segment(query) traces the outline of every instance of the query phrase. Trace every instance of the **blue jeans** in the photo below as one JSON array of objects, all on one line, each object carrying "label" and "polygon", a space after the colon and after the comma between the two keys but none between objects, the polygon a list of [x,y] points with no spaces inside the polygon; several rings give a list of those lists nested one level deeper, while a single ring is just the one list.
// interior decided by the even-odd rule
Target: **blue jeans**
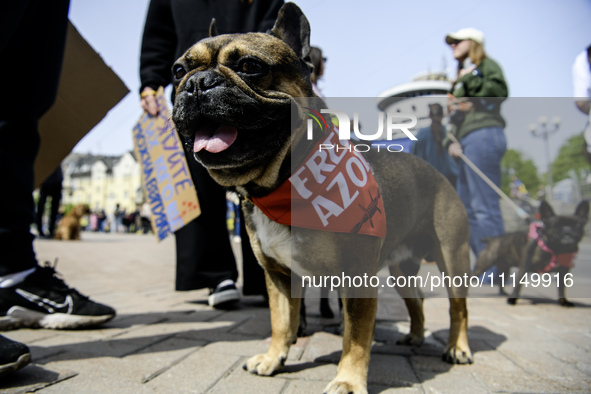
[{"label": "blue jeans", "polygon": [[[499,197],[493,189],[474,171],[464,162],[459,160],[459,172],[456,189],[468,213],[470,232],[470,246],[477,257],[485,245],[481,238],[500,235],[504,233],[504,226],[499,204]],[[462,149],[465,156],[469,159],[493,182],[500,187],[501,177],[500,162],[506,150],[506,141],[503,128],[497,127],[490,127],[473,131],[461,140]]]}]

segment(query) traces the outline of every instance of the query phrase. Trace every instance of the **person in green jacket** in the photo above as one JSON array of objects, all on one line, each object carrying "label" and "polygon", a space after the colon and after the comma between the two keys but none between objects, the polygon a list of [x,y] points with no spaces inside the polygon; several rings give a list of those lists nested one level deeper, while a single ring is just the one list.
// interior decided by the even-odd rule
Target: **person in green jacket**
[{"label": "person in green jacket", "polygon": [[[484,50],[484,33],[471,27],[446,35],[446,41],[453,51],[453,56],[458,62],[457,78],[452,87],[448,109],[452,126],[451,132],[460,143],[452,142],[448,137],[443,142],[451,157],[458,158],[462,153],[499,187],[501,180],[500,162],[506,150],[506,141],[504,133],[505,122],[500,113],[501,104],[508,95],[508,88],[500,66],[493,60],[487,56]],[[477,257],[485,245],[482,238],[504,234],[504,227],[499,204],[499,197],[492,188],[460,159],[456,189],[467,210],[470,226],[470,246]]]}]

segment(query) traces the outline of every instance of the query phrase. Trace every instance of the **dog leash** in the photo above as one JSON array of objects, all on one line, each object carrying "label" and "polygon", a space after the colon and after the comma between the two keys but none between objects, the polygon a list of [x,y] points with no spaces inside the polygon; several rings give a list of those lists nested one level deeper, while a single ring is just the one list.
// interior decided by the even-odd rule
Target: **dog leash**
[{"label": "dog leash", "polygon": [[[468,158],[463,153],[460,153],[460,158],[473,170],[503,199],[514,209],[519,217],[529,222],[531,221],[530,215],[526,211],[520,207],[508,196],[495,184]],[[452,133],[448,132],[447,134],[452,141],[461,145],[457,139]]]}]

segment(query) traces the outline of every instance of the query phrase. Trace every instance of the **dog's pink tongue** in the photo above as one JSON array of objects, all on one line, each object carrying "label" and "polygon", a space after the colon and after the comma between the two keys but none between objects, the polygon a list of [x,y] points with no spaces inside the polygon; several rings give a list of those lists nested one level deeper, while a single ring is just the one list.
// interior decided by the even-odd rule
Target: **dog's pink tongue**
[{"label": "dog's pink tongue", "polygon": [[221,125],[214,130],[198,130],[195,135],[194,144],[194,152],[198,152],[204,149],[209,152],[216,153],[223,151],[230,147],[237,137],[237,131],[236,127],[225,125]]}]

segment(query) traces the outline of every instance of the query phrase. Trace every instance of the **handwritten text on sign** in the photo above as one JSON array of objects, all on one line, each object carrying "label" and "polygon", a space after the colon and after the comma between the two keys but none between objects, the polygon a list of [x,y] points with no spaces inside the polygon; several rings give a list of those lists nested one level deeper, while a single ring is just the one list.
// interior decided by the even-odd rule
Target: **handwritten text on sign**
[{"label": "handwritten text on sign", "polygon": [[152,213],[152,225],[158,239],[161,240],[171,233],[179,229],[200,215],[200,209],[195,189],[184,154],[182,145],[170,120],[170,116],[161,87],[156,96],[159,110],[159,114],[154,118],[145,112],[132,131],[136,156],[141,166],[144,191]]}]

